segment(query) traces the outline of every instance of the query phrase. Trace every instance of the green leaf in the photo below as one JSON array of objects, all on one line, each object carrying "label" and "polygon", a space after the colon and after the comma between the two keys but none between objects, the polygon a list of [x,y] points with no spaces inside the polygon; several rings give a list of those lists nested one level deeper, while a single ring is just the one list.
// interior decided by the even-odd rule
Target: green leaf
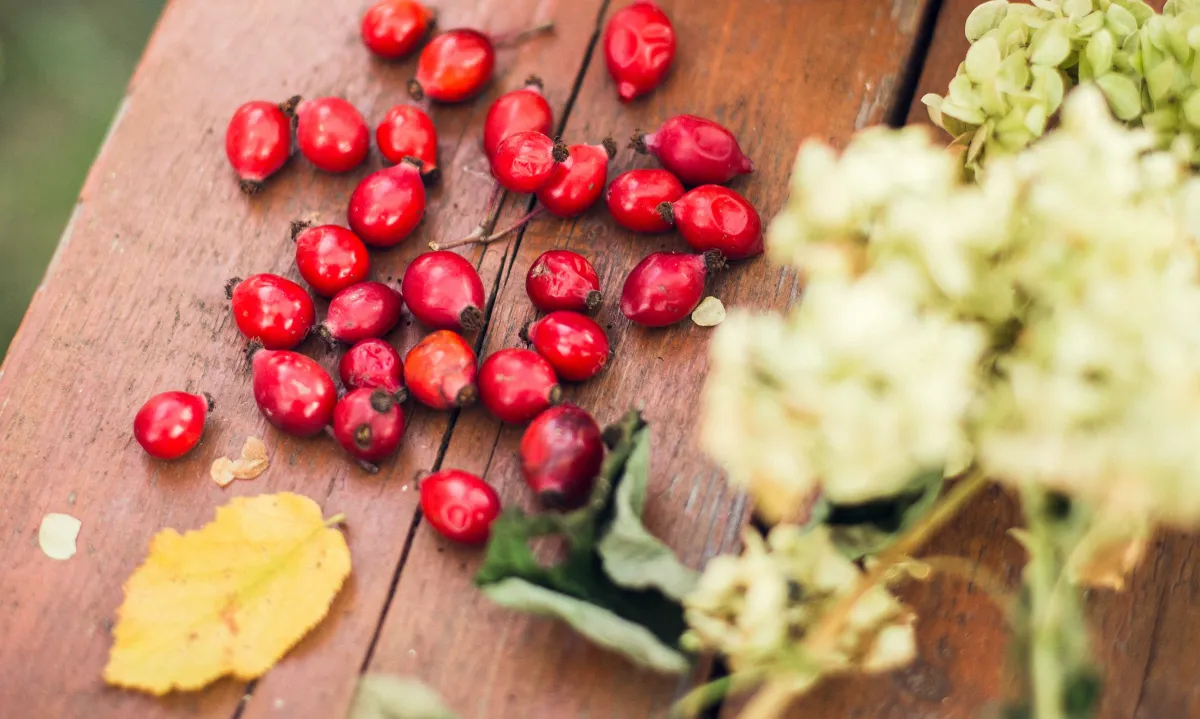
[{"label": "green leaf", "polygon": [[688,669],[689,661],[681,652],[666,645],[647,629],[595,604],[569,596],[517,578],[510,578],[483,587],[482,591],[493,601],[503,606],[533,614],[560,619],[594,643],[623,655],[638,665],[663,673],[682,673]]},{"label": "green leaf", "polygon": [[635,436],[633,449],[625,465],[623,478],[614,494],[612,523],[596,548],[607,574],[617,584],[626,588],[643,589],[652,588],[657,589],[667,596],[679,601],[694,588],[698,578],[698,573],[682,564],[668,547],[647,531],[641,521],[648,482],[650,458],[650,437],[648,429],[642,429]]},{"label": "green leaf", "polygon": [[832,540],[845,557],[855,559],[876,554],[889,546],[902,536],[934,506],[943,486],[943,473],[940,469],[923,473],[914,478],[905,491],[894,497],[857,505],[834,505],[823,502],[821,523],[830,527]]},{"label": "green leaf", "polygon": [[968,16],[965,27],[965,33],[968,41],[974,43],[989,31],[998,27],[1007,14],[1009,3],[1005,0],[990,0],[977,6]]},{"label": "green leaf", "polygon": [[1130,78],[1124,75],[1116,73],[1109,73],[1099,77],[1095,81],[1103,92],[1115,116],[1122,121],[1129,121],[1138,117],[1142,111],[1141,96],[1138,88]]},{"label": "green leaf", "polygon": [[401,677],[383,674],[366,674],[359,681],[347,719],[458,719],[458,715],[448,709],[436,692],[420,681],[409,677]]},{"label": "green leaf", "polygon": [[[685,627],[681,603],[663,588],[677,592],[687,585],[687,572],[661,543],[648,534],[640,522],[648,471],[649,431],[636,410],[604,432],[611,449],[605,459],[588,506],[565,514],[549,512],[531,516],[516,508],[507,510],[494,521],[483,564],[475,578],[475,583],[492,599],[529,612],[560,618],[591,639],[638,662],[662,671],[677,671],[678,662],[666,659],[663,650],[679,654],[678,643]],[[565,539],[569,547],[566,559],[557,564],[543,567],[529,546],[530,540],[553,535]],[[602,552],[598,543],[616,530],[617,535]],[[648,580],[650,573],[662,571],[673,561],[671,572]],[[654,638],[660,648],[648,648],[643,632]],[[614,628],[613,616],[629,625]],[[595,620],[596,626],[583,626]]]}]

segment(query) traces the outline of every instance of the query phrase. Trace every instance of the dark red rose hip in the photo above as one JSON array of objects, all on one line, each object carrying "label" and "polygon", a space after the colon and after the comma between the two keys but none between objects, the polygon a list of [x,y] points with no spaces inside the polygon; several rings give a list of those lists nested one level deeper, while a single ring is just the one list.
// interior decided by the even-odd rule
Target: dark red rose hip
[{"label": "dark red rose hip", "polygon": [[420,170],[416,164],[405,161],[393,167],[386,168],[370,174],[360,182],[352,194],[347,211],[348,223],[357,236],[369,245],[381,248],[392,247],[404,241],[416,228],[423,218],[426,206],[426,194]]},{"label": "dark red rose hip", "polygon": [[343,173],[354,169],[366,159],[370,143],[370,131],[363,116],[352,104],[343,99],[335,97],[325,97],[302,102],[297,109],[297,145],[302,154],[317,168],[330,173]]},{"label": "dark red rose hip", "polygon": [[401,293],[380,282],[362,282],[339,292],[331,301],[325,321],[319,326],[318,331],[327,342],[354,343],[364,339],[382,337],[392,330],[399,320],[403,306]]},{"label": "dark red rose hip", "polygon": [[532,76],[526,80],[525,87],[505,94],[496,99],[490,107],[484,123],[483,148],[490,163],[500,143],[511,135],[525,131],[535,131],[548,136],[552,134],[552,111],[542,92],[542,84],[540,79]]},{"label": "dark red rose hip", "polygon": [[602,301],[599,278],[591,263],[580,254],[566,250],[550,250],[539,256],[531,266],[526,279],[526,290],[533,304],[541,311],[568,310],[583,312],[595,309]]},{"label": "dark red rose hip", "polygon": [[684,195],[684,187],[674,175],[664,169],[635,169],[623,173],[614,179],[608,188],[606,197],[609,210],[617,224],[631,231],[642,233],[660,233],[671,229],[671,224],[664,219],[658,209],[661,204],[674,202]]},{"label": "dark red rose hip", "polygon": [[339,373],[342,383],[348,390],[359,389],[382,389],[392,394],[399,402],[403,402],[407,397],[403,376],[403,362],[398,352],[387,341],[376,338],[368,338],[358,342],[345,353],[339,362]]},{"label": "dark red rose hip", "polygon": [[550,178],[537,192],[538,200],[547,211],[560,218],[571,218],[580,215],[592,206],[604,192],[606,183],[609,160],[615,156],[616,147],[612,140],[605,140],[602,144],[588,145],[573,145],[568,148],[569,157],[553,166]]},{"label": "dark red rose hip", "polygon": [[249,340],[259,340],[266,349],[291,349],[300,343],[312,328],[315,318],[315,310],[311,297],[300,285],[277,275],[263,273],[249,276],[244,280],[234,277],[226,285],[226,294],[231,303],[237,325],[242,334]]},{"label": "dark red rose hip", "polygon": [[692,115],[679,115],[666,120],[657,131],[645,134],[635,134],[631,145],[637,152],[653,154],[665,168],[671,172],[685,185],[723,184],[739,175],[753,172],[753,163],[742,151],[734,134],[716,122]]},{"label": "dark red rose hip", "polygon": [[707,276],[725,266],[720,252],[710,251],[703,254],[660,252],[647,256],[629,274],[623,287],[620,306],[623,314],[634,323],[648,327],[663,327],[683,320],[698,306],[703,297]]},{"label": "dark red rose hip", "polygon": [[399,447],[405,428],[405,417],[402,409],[391,394],[383,389],[355,389],[338,400],[333,413],[332,426],[334,437],[351,456],[362,462],[374,464],[393,454]]},{"label": "dark red rose hip", "polygon": [[523,336],[552,367],[557,375],[563,380],[579,382],[589,379],[603,370],[608,362],[611,350],[608,338],[602,327],[588,316],[572,311],[555,311],[532,323],[523,330]]},{"label": "dark red rose hip", "polygon": [[718,249],[727,260],[741,260],[762,254],[764,250],[762,227],[758,212],[742,195],[731,189],[718,185],[703,185],[687,192],[675,202],[664,202],[658,209],[664,221],[672,222],[689,245],[698,252]]},{"label": "dark red rose hip", "polygon": [[212,407],[212,398],[205,394],[195,394],[177,391],[169,391],[152,396],[139,410],[134,421],[134,436],[145,451],[155,458],[166,460],[176,459],[190,452],[199,442],[202,436],[207,415]]},{"label": "dark red rose hip", "polygon": [[657,5],[649,0],[636,0],[632,4],[613,14],[606,26],[603,43],[607,68],[616,85],[620,99],[626,102],[652,91],[665,79],[676,53],[676,36],[669,18]]},{"label": "dark red rose hip", "polygon": [[286,433],[301,437],[312,436],[322,431],[331,421],[337,398],[336,388],[328,373],[315,361],[296,352],[259,349],[252,355],[253,392],[257,405],[264,416],[273,426]]},{"label": "dark red rose hip", "polygon": [[542,357],[531,350],[510,348],[500,350],[486,358],[480,367],[477,380],[480,401],[492,414],[502,421],[510,423],[522,423],[530,420],[549,407],[561,400],[561,392],[553,367]]},{"label": "dark red rose hip", "polygon": [[376,130],[376,142],[383,157],[392,164],[399,164],[406,158],[414,158],[420,161],[420,171],[427,181],[435,179],[438,173],[437,164],[437,150],[438,136],[436,128],[429,116],[419,108],[409,105],[398,105],[390,109]]},{"label": "dark red rose hip", "polygon": [[538,191],[550,181],[556,165],[568,159],[569,152],[566,146],[537,131],[530,130],[512,134],[500,143],[490,162],[492,173],[501,186],[512,192],[528,194]]},{"label": "dark red rose hip", "polygon": [[478,476],[457,469],[445,469],[424,477],[420,483],[420,499],[422,515],[438,533],[450,540],[470,545],[480,545],[488,540],[492,523],[501,513],[501,501],[495,490]]},{"label": "dark red rose hip", "polygon": [[473,350],[460,335],[448,330],[439,330],[428,335],[409,351],[404,361],[404,372],[405,382],[411,396],[421,403],[434,409],[445,410],[472,404],[479,396],[476,385],[477,361]]},{"label": "dark red rose hip", "polygon": [[425,325],[433,329],[476,330],[483,326],[484,291],[482,281],[474,266],[464,258],[450,251],[441,250],[420,254],[406,269],[402,284],[402,289],[411,312]]},{"label": "dark red rose hip", "polygon": [[227,127],[225,142],[227,158],[240,179],[240,188],[247,194],[254,194],[262,189],[264,181],[281,169],[290,157],[292,145],[292,126],[295,109],[301,98],[297,96],[282,104],[260,101],[247,102],[236,110]]},{"label": "dark red rose hip", "polygon": [[336,225],[311,226],[302,222],[294,222],[293,227],[293,238],[296,244],[295,256],[297,268],[301,276],[319,296],[331,297],[346,288],[365,280],[370,271],[370,258],[365,244],[350,230]]},{"label": "dark red rose hip", "polygon": [[524,479],[543,506],[553,509],[572,509],[586,503],[596,480],[604,456],[604,447],[600,428],[588,413],[573,405],[565,404],[548,409],[533,420],[522,437],[520,452]]}]

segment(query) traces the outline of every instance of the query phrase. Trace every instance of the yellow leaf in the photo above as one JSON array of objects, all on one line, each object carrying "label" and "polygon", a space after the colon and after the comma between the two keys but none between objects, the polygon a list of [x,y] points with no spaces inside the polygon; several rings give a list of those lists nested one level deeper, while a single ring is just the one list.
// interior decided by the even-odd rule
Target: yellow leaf
[{"label": "yellow leaf", "polygon": [[125,600],[119,610],[113,645],[103,676],[108,683],[161,695],[174,689],[194,690],[230,673],[243,681],[261,676],[324,617],[350,570],[350,554],[342,533],[331,527],[342,518],[323,519],[319,505],[310,499],[290,492],[235,499],[217,510],[215,520],[198,530],[181,535],[173,529],[165,529],[152,539],[148,558],[125,582]]}]

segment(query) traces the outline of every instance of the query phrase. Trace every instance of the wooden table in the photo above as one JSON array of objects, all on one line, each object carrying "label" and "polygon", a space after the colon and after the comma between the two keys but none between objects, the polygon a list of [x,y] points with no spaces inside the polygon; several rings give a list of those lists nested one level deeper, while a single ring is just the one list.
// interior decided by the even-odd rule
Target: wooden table
[{"label": "wooden table", "polygon": [[[242,197],[222,152],[224,126],[233,108],[247,99],[343,94],[375,121],[403,96],[414,62],[386,66],[369,58],[356,36],[363,0],[173,0],[165,11],[0,375],[0,478],[6,490],[0,508],[0,715],[7,717],[341,717],[363,670],[414,674],[428,681],[465,717],[551,719],[659,716],[689,682],[643,674],[550,621],[530,620],[492,606],[469,586],[480,555],[445,543],[419,520],[414,476],[442,465],[486,474],[509,503],[527,501],[514,456],[521,429],[501,426],[478,408],[453,415],[414,410],[402,455],[376,476],[365,475],[325,439],[295,440],[268,429],[254,406],[236,329],[221,290],[226,278],[262,270],[295,276],[287,222],[301,216],[342,223],[348,192],[379,160],[345,177],[329,177],[296,160],[257,198]],[[432,193],[426,223],[405,246],[374,257],[376,277],[396,277],[428,241],[459,238],[479,220],[490,185],[478,138],[488,101],[534,72],[542,76],[562,134],[570,143],[623,137],[682,111],[712,117],[734,129],[759,169],[734,183],[769,217],[783,204],[795,149],[806,136],[844,143],[854,130],[876,123],[924,122],[921,93],[944,88],[965,51],[962,24],[974,0],[663,0],[681,39],[674,74],[653,96],[629,106],[619,105],[595,43],[604,19],[627,0],[439,0],[442,27],[469,25],[503,33],[553,18],[557,32],[500,54],[497,78],[484,98],[467,105],[432,109],[440,131],[443,185]],[[355,570],[324,623],[258,683],[222,681],[201,692],[156,699],[105,687],[100,678],[123,580],[144,558],[150,537],[163,527],[196,528],[233,495],[297,491],[346,516]],[[592,257],[609,297],[599,315],[615,342],[618,357],[607,374],[569,393],[604,422],[641,403],[656,430],[648,524],[694,565],[735,546],[747,506],[696,448],[696,416],[708,332],[686,323],[662,332],[631,328],[613,305],[624,275],[646,252],[683,246],[678,239],[624,234],[599,206],[576,222],[540,220],[507,242],[467,252],[490,288],[489,324],[476,340],[482,355],[515,343],[518,327],[534,316],[522,283],[531,260],[548,248],[569,247]],[[907,593],[920,609],[921,658],[913,667],[890,676],[829,682],[796,707],[795,717],[973,717],[1003,692],[1004,620],[980,590],[962,580],[938,579]],[[1200,716],[1194,606],[1200,586],[1189,537],[1159,539],[1125,594],[1099,593],[1089,602],[1108,674],[1104,718]],[[154,392],[181,387],[212,392],[218,411],[199,450],[174,464],[152,461],[133,442],[129,427],[138,405]],[[935,545],[1014,585],[1023,555],[1004,532],[1016,519],[1015,505],[998,490],[981,498]],[[758,259],[722,275],[714,290],[730,306],[782,309],[798,297],[797,275]],[[214,457],[234,454],[248,434],[265,437],[274,464],[264,477],[221,490],[206,475]],[[66,563],[46,559],[35,541],[40,518],[55,510],[81,518],[80,552]],[[528,210],[529,199],[507,197],[499,210],[503,224]],[[409,321],[391,338],[404,351],[423,330]],[[625,150],[612,172],[652,163]],[[311,340],[302,348],[330,366],[336,358]]]}]

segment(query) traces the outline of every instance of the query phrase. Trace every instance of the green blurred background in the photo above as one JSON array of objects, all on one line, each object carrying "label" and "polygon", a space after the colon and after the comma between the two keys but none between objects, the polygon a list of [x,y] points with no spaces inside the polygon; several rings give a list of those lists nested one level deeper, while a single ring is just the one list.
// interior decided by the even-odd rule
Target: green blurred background
[{"label": "green blurred background", "polygon": [[157,0],[0,0],[0,356],[3,356],[54,251],[88,169],[97,151],[163,3]]}]

